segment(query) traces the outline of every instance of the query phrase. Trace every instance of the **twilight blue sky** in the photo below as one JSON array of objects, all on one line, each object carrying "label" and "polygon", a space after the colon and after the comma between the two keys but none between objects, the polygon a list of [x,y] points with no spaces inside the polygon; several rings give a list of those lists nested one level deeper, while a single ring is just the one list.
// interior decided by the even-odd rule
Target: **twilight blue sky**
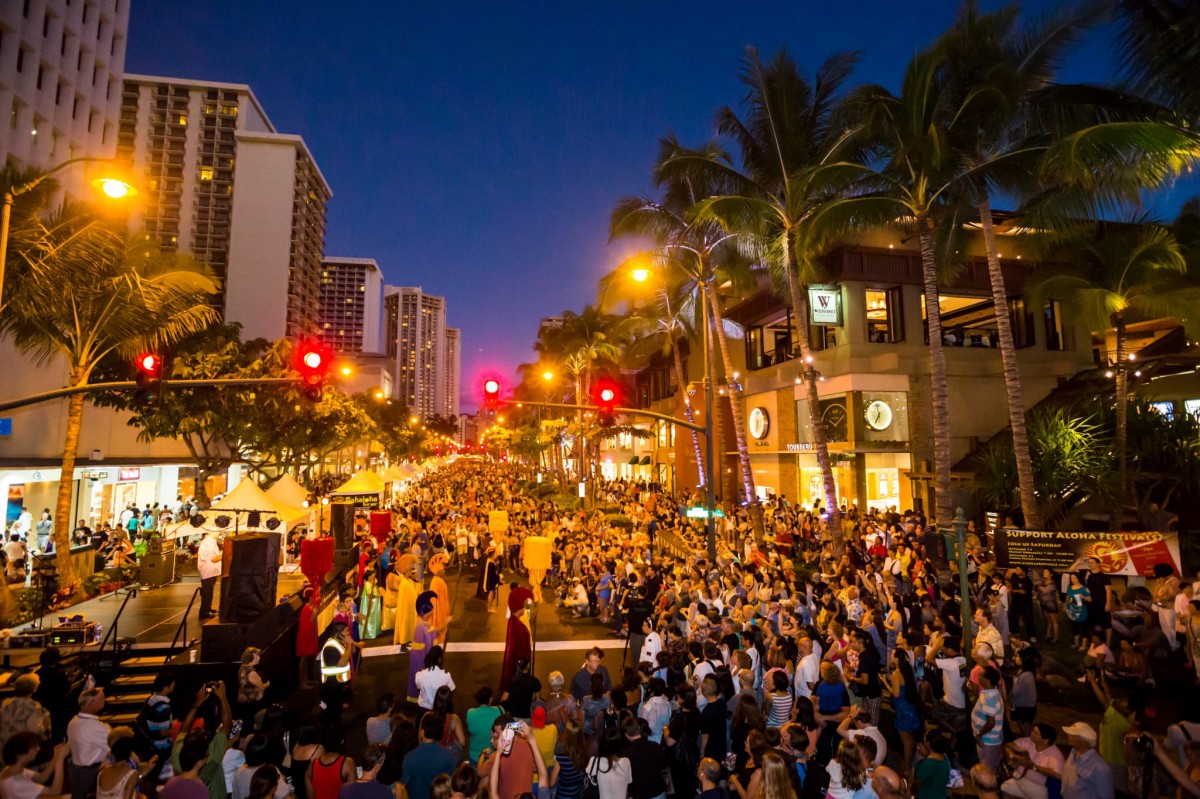
[{"label": "twilight blue sky", "polygon": [[[126,68],[129,72],[249,84],[279,131],[303,135],[333,190],[327,225],[327,254],[377,258],[388,284],[416,285],[447,298],[449,325],[463,328],[463,411],[474,411],[482,373],[510,374],[519,362],[531,360],[538,318],[581,306],[594,297],[596,280],[626,254],[607,242],[607,216],[618,197],[650,191],[648,176],[659,137],[673,130],[687,145],[707,140],[716,108],[741,101],[738,66],[747,45],[756,45],[765,58],[785,44],[807,73],[835,50],[860,50],[863,58],[856,79],[895,87],[908,58],[950,24],[957,3],[952,0],[817,2],[806,0],[733,3],[706,0],[442,2],[318,2],[314,0],[133,0]],[[1100,81],[1109,74],[1107,33],[1093,35],[1063,73],[1066,80]],[[1163,201],[1164,214],[1176,208],[1186,192],[1179,188]],[[1028,13],[1055,8],[1051,0],[1026,0]]]}]

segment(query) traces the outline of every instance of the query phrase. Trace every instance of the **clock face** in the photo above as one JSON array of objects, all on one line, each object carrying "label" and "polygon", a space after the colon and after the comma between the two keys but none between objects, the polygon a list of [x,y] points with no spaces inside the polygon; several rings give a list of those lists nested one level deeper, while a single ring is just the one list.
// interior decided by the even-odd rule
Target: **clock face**
[{"label": "clock face", "polygon": [[765,408],[757,407],[750,412],[749,419],[749,431],[752,437],[757,440],[761,440],[768,434],[769,428],[769,416]]},{"label": "clock face", "polygon": [[893,412],[889,405],[885,402],[881,400],[875,400],[868,404],[864,414],[867,425],[871,428],[877,431],[882,431],[891,426],[893,419]]}]

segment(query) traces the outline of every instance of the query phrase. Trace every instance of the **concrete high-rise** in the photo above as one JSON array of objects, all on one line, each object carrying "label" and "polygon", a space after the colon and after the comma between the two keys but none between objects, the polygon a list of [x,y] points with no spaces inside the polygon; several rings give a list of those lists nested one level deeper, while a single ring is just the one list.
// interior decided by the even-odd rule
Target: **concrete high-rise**
[{"label": "concrete high-rise", "polygon": [[[115,150],[131,0],[6,0],[0,3],[0,114],[6,123],[0,125],[0,164],[48,169],[72,158],[111,158]],[[78,199],[88,198],[87,180],[102,173],[103,166],[85,163],[70,167],[55,175],[62,187]]]},{"label": "concrete high-rise", "polygon": [[222,282],[218,301],[227,321],[243,325],[243,338],[277,338],[318,333],[318,310],[327,205],[332,192],[301,137],[277,132],[248,85],[128,74],[122,86],[117,156],[132,163],[133,176],[142,193],[130,221],[132,231],[143,234],[163,250],[187,253],[211,268]]},{"label": "concrete high-rise", "polygon": [[[394,397],[404,402],[413,413],[423,418],[451,413],[454,406],[447,402],[447,353],[446,304],[444,298],[424,293],[421,288],[386,286],[384,290],[384,352],[395,361],[395,380]],[[457,338],[455,334],[453,361],[457,364]]]},{"label": "concrete high-rise", "polygon": [[444,385],[443,408],[441,412],[443,416],[458,415],[460,408],[459,392],[460,388],[461,337],[459,328],[446,328],[444,353],[445,357],[443,377]]},{"label": "concrete high-rise", "polygon": [[380,351],[382,277],[376,260],[367,258],[330,257],[323,259],[319,298],[319,338],[335,351],[345,353],[376,353]]}]

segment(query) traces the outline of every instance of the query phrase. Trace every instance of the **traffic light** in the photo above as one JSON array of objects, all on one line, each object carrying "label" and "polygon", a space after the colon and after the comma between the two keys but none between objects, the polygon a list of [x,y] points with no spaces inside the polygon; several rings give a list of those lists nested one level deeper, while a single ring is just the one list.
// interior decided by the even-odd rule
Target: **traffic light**
[{"label": "traffic light", "polygon": [[163,370],[163,359],[157,353],[144,353],[137,356],[135,363],[137,374],[136,380],[138,388],[134,395],[137,405],[152,405],[161,399]]},{"label": "traffic light", "polygon": [[484,406],[489,409],[494,409],[498,408],[500,399],[500,382],[494,378],[490,378],[485,380],[483,384],[484,400]]},{"label": "traffic light", "polygon": [[620,400],[620,389],[616,382],[606,378],[598,380],[594,390],[593,402],[598,408],[598,423],[603,427],[608,427],[614,425],[616,408]]},{"label": "traffic light", "polygon": [[295,367],[304,382],[304,393],[311,401],[317,401],[321,398],[322,389],[332,366],[332,353],[323,345],[318,342],[303,342],[297,347]]}]

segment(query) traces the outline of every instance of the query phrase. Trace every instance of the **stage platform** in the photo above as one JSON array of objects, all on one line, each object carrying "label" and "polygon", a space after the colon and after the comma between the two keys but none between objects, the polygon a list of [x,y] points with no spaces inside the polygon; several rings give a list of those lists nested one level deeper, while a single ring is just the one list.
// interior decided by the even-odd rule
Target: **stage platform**
[{"label": "stage platform", "polygon": [[[170,645],[200,581],[196,574],[184,575],[181,580],[159,588],[138,588],[121,616],[116,634],[121,637],[134,639],[135,647]],[[94,598],[42,618],[42,626],[47,630],[59,623],[59,616],[81,615],[101,625],[101,638],[108,634],[127,594],[127,589]],[[41,648],[0,648],[5,665],[14,668],[23,668],[37,663]],[[277,598],[296,592],[306,579],[298,572],[278,574]],[[188,616],[187,638],[200,638],[199,601],[198,597]],[[65,654],[99,646],[97,645],[60,647]],[[32,621],[14,628],[14,632],[37,627]],[[219,579],[214,598],[214,609],[219,607],[220,583]]]}]

